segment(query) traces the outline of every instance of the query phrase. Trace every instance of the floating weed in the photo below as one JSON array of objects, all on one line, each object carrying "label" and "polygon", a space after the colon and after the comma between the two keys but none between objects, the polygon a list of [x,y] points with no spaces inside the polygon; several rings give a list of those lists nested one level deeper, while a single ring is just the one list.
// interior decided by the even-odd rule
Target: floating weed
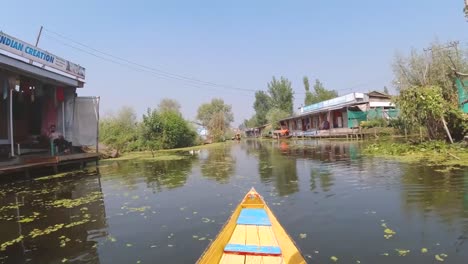
[{"label": "floating weed", "polygon": [[127,243],[126,245],[127,247],[131,247],[134,246],[130,243]]},{"label": "floating weed", "polygon": [[436,260],[442,262],[445,260],[439,255],[437,254],[436,253],[435,258]]},{"label": "floating weed", "polygon": [[195,211],[193,213],[194,215],[199,213]]},{"label": "floating weed", "polygon": [[69,260],[66,258],[64,258],[60,261],[63,263],[67,262]]},{"label": "floating weed", "polygon": [[123,209],[129,210],[126,212],[146,212],[144,211],[148,210],[152,208],[150,206],[134,207],[128,207],[124,205],[120,208],[122,209],[125,210]]},{"label": "floating weed", "polygon": [[306,233],[303,233],[299,234],[299,236],[301,239],[305,239],[307,236],[307,234]]},{"label": "floating weed", "polygon": [[24,237],[24,236],[20,235],[22,236],[20,236],[15,239],[5,242],[0,245],[0,251],[5,251],[7,247],[16,244],[14,243],[18,243],[22,241]]},{"label": "floating weed", "polygon": [[428,251],[428,249],[426,248],[422,248],[421,251],[421,253],[427,253]]},{"label": "floating weed", "polygon": [[202,237],[197,240],[202,241],[206,240],[206,237]]},{"label": "floating weed", "polygon": [[385,256],[389,256],[389,253],[386,253],[386,252],[381,255]]},{"label": "floating weed", "polygon": [[59,237],[60,241],[60,247],[65,247],[67,242],[68,242],[72,241],[68,238],[64,236],[60,236],[62,237]]},{"label": "floating weed", "polygon": [[140,261],[139,259],[136,263],[138,264],[142,262]]},{"label": "floating weed", "polygon": [[396,233],[395,231],[387,227],[385,226],[387,225],[385,225],[384,236],[387,239],[389,239],[395,235]]},{"label": "floating weed", "polygon": [[448,257],[448,255],[443,253],[439,255],[444,258]]},{"label": "floating weed", "polygon": [[208,218],[204,218],[206,217],[202,218],[202,222],[207,223],[209,223],[211,220]]},{"label": "floating weed", "polygon": [[109,236],[108,234],[107,239],[112,242],[116,242],[117,241],[116,238],[110,235]]},{"label": "floating weed", "polygon": [[47,228],[43,230],[35,229],[30,232],[29,235],[30,236],[33,238],[44,235],[48,235],[49,234],[57,231],[63,228],[64,226],[64,224],[55,224],[57,225],[47,227]]},{"label": "floating weed", "polygon": [[398,255],[401,256],[406,256],[410,251],[411,250],[399,249],[395,249],[396,252],[397,250]]},{"label": "floating weed", "polygon": [[335,256],[331,256],[330,258],[333,262],[337,262],[338,260],[339,259]]},{"label": "floating weed", "polygon": [[154,245],[151,245],[150,248],[156,248],[158,246]]},{"label": "floating weed", "polygon": [[193,236],[191,237],[195,239],[199,237],[197,235],[193,235]]},{"label": "floating weed", "polygon": [[356,263],[358,264],[362,263],[358,260],[356,260]]},{"label": "floating weed", "polygon": [[316,254],[319,254],[319,251],[317,250],[313,252]]},{"label": "floating weed", "polygon": [[173,247],[173,245],[172,244],[168,244],[168,247]]},{"label": "floating weed", "polygon": [[93,202],[97,201],[102,198],[102,193],[100,192],[93,192],[88,195],[80,198],[74,199],[66,199],[56,200],[48,204],[56,208],[63,207],[68,208],[72,208]]}]

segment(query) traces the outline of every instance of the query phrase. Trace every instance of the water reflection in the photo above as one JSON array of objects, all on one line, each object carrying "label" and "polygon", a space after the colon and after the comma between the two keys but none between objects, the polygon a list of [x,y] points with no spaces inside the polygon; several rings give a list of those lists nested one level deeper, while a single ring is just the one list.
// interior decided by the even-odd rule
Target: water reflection
[{"label": "water reflection", "polygon": [[[261,181],[266,183],[270,182],[274,182],[279,195],[282,196],[288,195],[299,191],[297,171],[296,164],[296,160],[293,158],[284,157],[283,153],[287,152],[289,145],[285,142],[274,143],[270,145],[258,143],[259,173]],[[274,145],[279,144],[279,151]]]},{"label": "water reflection", "polygon": [[[1,212],[0,227],[2,250],[0,254],[0,258],[5,263],[59,263],[66,258],[71,260],[75,260],[79,263],[100,263],[99,257],[96,250],[98,239],[106,237],[106,216],[99,175],[89,175],[85,177],[77,177],[66,180],[51,180],[27,182],[21,182],[10,184],[8,190],[1,199]],[[51,251],[54,254],[46,254]]]},{"label": "water reflection", "polygon": [[212,179],[216,181],[221,183],[225,183],[229,182],[229,178],[233,175],[235,170],[236,160],[232,155],[230,146],[224,146],[219,148],[212,148],[204,150],[200,158],[201,165],[200,165],[203,176],[209,179]]}]

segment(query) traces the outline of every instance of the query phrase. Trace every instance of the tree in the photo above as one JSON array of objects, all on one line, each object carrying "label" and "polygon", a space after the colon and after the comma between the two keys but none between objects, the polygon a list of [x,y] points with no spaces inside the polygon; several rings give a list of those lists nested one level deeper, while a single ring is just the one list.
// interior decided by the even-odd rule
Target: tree
[{"label": "tree", "polygon": [[304,86],[306,91],[305,96],[304,105],[311,105],[313,102],[313,95],[310,91],[310,86],[309,81],[307,76],[304,76],[303,79]]},{"label": "tree", "polygon": [[256,122],[254,126],[258,126],[263,125],[267,123],[266,115],[270,109],[271,107],[271,99],[269,95],[266,92],[262,91],[258,91],[255,93],[255,97],[254,108],[256,113],[255,116],[255,122]]},{"label": "tree", "polygon": [[312,97],[309,102],[312,104],[318,103],[324,101],[338,97],[338,93],[334,90],[327,90],[320,81],[319,79],[316,79],[314,86],[314,92],[312,93]]},{"label": "tree", "polygon": [[278,129],[280,128],[280,124],[279,121],[289,116],[289,113],[288,113],[283,110],[275,108],[273,108],[267,113],[267,117],[268,123],[270,123],[273,129]]},{"label": "tree", "polygon": [[165,98],[161,100],[158,106],[158,110],[161,112],[172,111],[177,113],[181,113],[180,112],[181,105],[176,100],[168,98]]},{"label": "tree", "polygon": [[191,127],[187,121],[183,119],[179,113],[172,111],[160,111],[148,109],[147,114],[143,115],[142,130],[141,135],[146,146],[152,151],[159,149],[167,149],[191,146],[195,143],[196,133]]},{"label": "tree", "polygon": [[234,121],[231,105],[225,104],[223,100],[215,98],[209,103],[202,104],[198,109],[197,115],[197,119],[201,122],[203,126],[207,127],[208,131],[215,141],[218,141],[223,139],[225,133],[229,127],[230,123]]},{"label": "tree", "polygon": [[243,123],[243,127],[246,128],[252,128],[257,126],[257,117],[258,116],[254,115],[249,119],[245,119]]},{"label": "tree", "polygon": [[[468,123],[458,107],[458,92],[455,85],[456,75],[456,71],[462,72],[466,72],[468,68],[468,62],[464,56],[467,51],[459,51],[456,46],[451,43],[444,45],[435,42],[431,44],[429,49],[430,53],[426,52],[421,53],[413,49],[408,57],[397,54],[393,64],[393,69],[395,76],[394,83],[400,92],[400,96],[396,100],[397,105],[401,111],[403,120],[410,125],[421,125],[427,128],[430,138],[435,139],[441,139],[445,138],[445,128],[443,123],[446,122],[448,129],[456,140],[462,139],[464,134],[468,131]],[[422,110],[414,108],[417,104]],[[441,98],[445,102],[439,102]],[[441,104],[443,107],[436,107]]]},{"label": "tree", "polygon": [[389,91],[387,87],[385,86],[384,85],[383,93],[388,94],[389,94]]},{"label": "tree", "polygon": [[271,103],[271,108],[275,108],[283,110],[289,114],[293,114],[293,105],[294,93],[291,86],[291,82],[286,78],[282,76],[278,81],[274,76],[272,80],[268,85],[268,92],[270,97]]},{"label": "tree", "polygon": [[101,142],[111,147],[115,148],[118,152],[131,150],[129,148],[131,143],[137,140],[137,125],[136,115],[134,109],[127,106],[125,106],[118,110],[117,114],[112,114],[100,120],[100,142]]},{"label": "tree", "polygon": [[468,18],[468,0],[463,1],[465,2],[463,10],[466,18]]}]

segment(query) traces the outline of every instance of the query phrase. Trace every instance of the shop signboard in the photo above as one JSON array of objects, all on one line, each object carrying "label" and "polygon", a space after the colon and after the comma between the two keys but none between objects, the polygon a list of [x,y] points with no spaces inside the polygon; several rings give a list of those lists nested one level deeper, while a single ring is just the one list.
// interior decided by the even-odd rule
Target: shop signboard
[{"label": "shop signboard", "polygon": [[85,79],[85,68],[79,65],[64,59],[39,48],[35,46],[8,35],[0,31],[0,49],[4,50],[27,59],[37,62],[55,69],[69,74],[82,79]]}]

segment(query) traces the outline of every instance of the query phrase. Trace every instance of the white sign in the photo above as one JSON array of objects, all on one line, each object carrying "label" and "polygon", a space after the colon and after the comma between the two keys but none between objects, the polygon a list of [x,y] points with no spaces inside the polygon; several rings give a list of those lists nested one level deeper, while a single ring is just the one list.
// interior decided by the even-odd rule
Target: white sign
[{"label": "white sign", "polygon": [[0,31],[0,49],[4,50],[39,63],[75,76],[80,78],[85,79],[85,68],[79,65],[59,57],[25,42],[10,36]]}]

